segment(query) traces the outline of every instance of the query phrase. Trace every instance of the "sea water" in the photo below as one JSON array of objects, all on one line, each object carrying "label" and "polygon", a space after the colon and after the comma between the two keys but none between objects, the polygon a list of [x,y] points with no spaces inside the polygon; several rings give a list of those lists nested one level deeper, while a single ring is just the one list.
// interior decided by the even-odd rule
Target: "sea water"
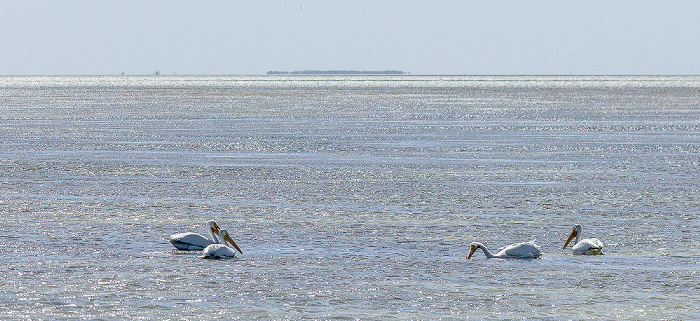
[{"label": "sea water", "polygon": [[[0,319],[457,319],[700,319],[700,77],[236,76],[185,76],[21,77],[0,77],[0,285]],[[206,234],[205,221],[212,219],[229,231],[244,253],[230,260],[203,260],[195,253],[176,252],[167,239],[170,234],[189,231]],[[468,244],[478,240],[494,250],[510,243],[535,240],[543,249],[543,257],[536,260],[487,260],[480,251],[467,261]],[[604,256],[576,256],[562,247],[574,224],[583,225],[583,237],[596,237],[605,243]]]}]

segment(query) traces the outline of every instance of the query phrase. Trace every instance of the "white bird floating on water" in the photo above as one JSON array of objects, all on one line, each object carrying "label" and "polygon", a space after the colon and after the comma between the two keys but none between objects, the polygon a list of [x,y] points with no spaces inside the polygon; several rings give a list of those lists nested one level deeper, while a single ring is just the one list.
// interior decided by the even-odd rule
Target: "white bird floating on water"
[{"label": "white bird floating on water", "polygon": [[[219,232],[219,244],[212,244],[208,246],[203,250],[201,258],[208,259],[220,259],[233,258],[236,254],[236,250],[242,254],[242,252],[238,245],[235,243],[226,230],[222,229]],[[230,243],[235,249],[228,246],[226,242]]]},{"label": "white bird floating on water", "polygon": [[493,254],[484,244],[477,242],[471,243],[467,259],[470,259],[473,254],[474,254],[480,247],[488,259],[493,258],[502,258],[525,259],[539,258],[541,254],[541,248],[532,241],[528,242],[514,243],[499,249],[499,253]]},{"label": "white bird floating on water", "polygon": [[179,250],[188,251],[200,251],[212,244],[219,243],[217,236],[220,229],[216,222],[212,220],[207,222],[208,232],[212,239],[209,239],[199,233],[188,232],[173,234],[170,236],[169,241],[173,246]]},{"label": "white bird floating on water", "polygon": [[565,249],[571,241],[575,238],[573,249],[573,254],[578,255],[598,255],[603,254],[602,250],[604,245],[599,239],[593,238],[583,239],[579,241],[579,237],[581,233],[582,226],[578,224],[573,226],[573,230],[562,248]]}]

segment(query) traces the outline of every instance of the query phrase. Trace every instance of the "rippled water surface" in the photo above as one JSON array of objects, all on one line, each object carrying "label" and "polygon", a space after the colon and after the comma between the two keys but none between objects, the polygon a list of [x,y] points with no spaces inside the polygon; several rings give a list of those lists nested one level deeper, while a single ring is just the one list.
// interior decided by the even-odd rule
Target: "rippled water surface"
[{"label": "rippled water surface", "polygon": [[[166,76],[162,77],[0,77],[0,245],[1,271],[0,314],[1,319],[451,319],[698,319],[700,295],[700,77],[591,77],[263,76],[212,77]],[[172,233],[190,231],[204,233],[207,219],[213,219],[229,231],[245,253],[231,260],[202,260],[195,254],[175,252],[166,239]],[[466,261],[469,243],[479,241],[492,248],[535,239],[545,254],[538,260],[487,260],[481,252]],[[574,223],[583,224],[583,237],[599,237],[606,245],[604,256],[578,257],[561,248]]]}]

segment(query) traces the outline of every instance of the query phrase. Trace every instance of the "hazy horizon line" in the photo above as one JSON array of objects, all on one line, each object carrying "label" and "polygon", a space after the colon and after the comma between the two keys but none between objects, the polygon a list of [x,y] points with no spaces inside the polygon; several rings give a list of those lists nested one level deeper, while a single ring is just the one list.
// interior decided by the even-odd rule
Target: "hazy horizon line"
[{"label": "hazy horizon line", "polygon": [[537,76],[535,77],[550,76],[556,77],[565,76],[584,76],[588,77],[595,76],[617,76],[621,77],[638,76],[642,77],[647,76],[676,76],[680,77],[693,76],[700,76],[700,74],[543,74],[477,74],[444,74],[434,73],[416,74],[412,73],[396,74],[382,74],[378,73],[356,74],[351,73],[345,74],[340,73],[334,74],[297,74],[292,72],[285,74],[273,74],[261,73],[239,74],[182,73],[182,74],[177,73],[167,74],[162,73],[158,74],[151,73],[143,74],[127,74],[123,73],[109,74],[0,74],[0,77],[49,77],[53,76],[60,77],[69,76],[84,77],[122,76],[126,77],[133,76],[150,76],[157,77],[180,76],[267,76],[271,77],[282,76],[309,77],[316,76],[384,76],[401,77],[424,76],[458,76],[481,77],[514,76]]}]

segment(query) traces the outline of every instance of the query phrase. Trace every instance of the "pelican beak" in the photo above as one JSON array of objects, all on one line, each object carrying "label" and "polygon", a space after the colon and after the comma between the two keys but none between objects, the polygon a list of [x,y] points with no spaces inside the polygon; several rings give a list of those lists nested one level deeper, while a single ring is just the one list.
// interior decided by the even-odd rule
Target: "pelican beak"
[{"label": "pelican beak", "polygon": [[565,249],[570,242],[577,236],[577,232],[575,229],[570,235],[564,245],[562,249]]},{"label": "pelican beak", "polygon": [[219,234],[219,230],[220,230],[218,226],[215,223],[214,226],[210,226],[211,231],[215,234],[213,235],[217,235]]},{"label": "pelican beak", "polygon": [[229,242],[232,246],[242,254],[243,254],[239,246],[235,243],[231,237],[228,234],[224,236],[225,241]]},{"label": "pelican beak", "polygon": [[470,259],[471,257],[476,251],[478,247],[474,246],[471,246],[470,250],[468,254],[467,259]]}]

